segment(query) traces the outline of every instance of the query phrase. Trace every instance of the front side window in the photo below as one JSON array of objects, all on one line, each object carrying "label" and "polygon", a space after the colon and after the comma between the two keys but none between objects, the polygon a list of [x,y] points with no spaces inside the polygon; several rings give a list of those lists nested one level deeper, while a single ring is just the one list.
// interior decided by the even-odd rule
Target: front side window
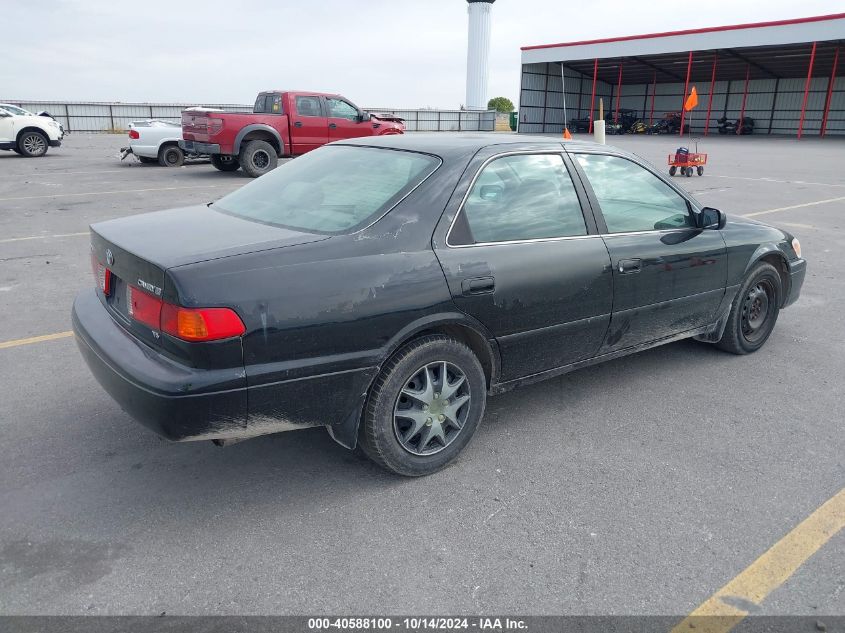
[{"label": "front side window", "polygon": [[440,159],[426,154],[386,149],[344,146],[324,146],[285,164],[212,204],[212,209],[247,219],[301,231],[334,234],[354,232],[379,218],[433,172],[440,164]]},{"label": "front side window", "polygon": [[297,113],[301,116],[310,116],[317,117],[321,116],[321,111],[319,97],[313,96],[297,96],[295,99]]},{"label": "front side window", "polygon": [[327,100],[329,111],[329,116],[333,118],[342,118],[354,121],[357,120],[358,114],[358,110],[353,106],[344,100],[333,98],[327,98]]},{"label": "front side window", "polygon": [[587,235],[587,231],[580,204],[573,183],[560,154],[521,154],[502,157],[494,160],[485,166],[470,190],[462,210],[468,229],[469,236],[457,239],[458,243],[485,243]]},{"label": "front side window", "polygon": [[695,226],[688,204],[682,196],[647,169],[627,159],[614,156],[591,154],[579,154],[577,159],[584,170],[598,201],[609,232],[618,233],[675,229]]}]

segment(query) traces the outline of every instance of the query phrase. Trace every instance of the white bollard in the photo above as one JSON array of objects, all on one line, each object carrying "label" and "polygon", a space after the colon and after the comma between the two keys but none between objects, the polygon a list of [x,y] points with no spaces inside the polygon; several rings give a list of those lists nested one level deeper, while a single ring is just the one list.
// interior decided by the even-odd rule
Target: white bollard
[{"label": "white bollard", "polygon": [[594,130],[594,141],[600,144],[605,144],[605,120],[596,120],[593,122]]}]

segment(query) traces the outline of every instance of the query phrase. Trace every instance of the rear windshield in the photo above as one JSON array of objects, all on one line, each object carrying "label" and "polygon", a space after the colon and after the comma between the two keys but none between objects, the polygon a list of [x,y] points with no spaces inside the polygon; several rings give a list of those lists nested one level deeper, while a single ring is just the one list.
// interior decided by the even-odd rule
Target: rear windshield
[{"label": "rear windshield", "polygon": [[292,160],[214,203],[212,209],[247,219],[302,231],[332,234],[349,233],[364,227],[385,213],[434,171],[441,164],[438,158],[420,153],[387,149],[344,146],[325,146]]}]

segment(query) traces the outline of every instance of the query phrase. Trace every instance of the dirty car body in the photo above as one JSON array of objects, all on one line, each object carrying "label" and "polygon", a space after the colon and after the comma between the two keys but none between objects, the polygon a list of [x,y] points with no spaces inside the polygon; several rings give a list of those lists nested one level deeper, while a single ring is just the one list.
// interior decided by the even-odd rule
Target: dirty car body
[{"label": "dirty car body", "polygon": [[[638,158],[609,147],[533,136],[420,135],[347,140],[315,150],[213,204],[122,218],[92,225],[92,261],[99,286],[82,292],[73,306],[73,326],[81,352],[100,384],[137,420],[170,440],[236,439],[309,426],[326,426],[335,440],[350,449],[356,445],[362,412],[375,379],[398,350],[422,335],[441,334],[460,341],[480,360],[488,395],[685,337],[718,341],[745,277],[759,262],[772,262],[782,279],[781,308],[797,299],[806,269],[791,236],[767,225],[707,210]],[[643,171],[689,209],[645,231],[609,229],[610,205],[592,187],[606,170],[607,156]],[[548,183],[525,172],[551,164],[571,195],[567,204],[578,213],[554,230],[563,235],[548,237],[545,225],[518,239],[504,239],[496,219],[517,204],[515,195],[547,195]],[[216,340],[185,340],[163,316],[138,303],[139,321],[127,306],[133,296],[160,302],[168,310],[222,309],[236,316],[243,328]],[[404,176],[371,213],[349,219],[350,207],[329,188],[339,186],[352,198],[370,204],[350,178],[365,178],[364,189],[390,189],[382,180],[394,164]],[[278,218],[268,198],[299,199],[312,227]],[[350,173],[328,185],[313,174],[331,172],[335,164]],[[522,219],[506,230],[525,230]]]}]

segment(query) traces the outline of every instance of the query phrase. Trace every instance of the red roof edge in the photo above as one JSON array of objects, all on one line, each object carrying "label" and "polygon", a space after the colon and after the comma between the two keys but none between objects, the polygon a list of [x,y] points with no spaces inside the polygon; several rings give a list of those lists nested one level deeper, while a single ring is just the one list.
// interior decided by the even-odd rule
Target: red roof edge
[{"label": "red roof edge", "polygon": [[520,47],[523,51],[528,50],[608,43],[644,39],[649,39],[685,35],[715,32],[789,25],[825,21],[845,18],[845,13],[773,21],[693,29],[646,34],[588,40],[551,44],[527,46]]}]

